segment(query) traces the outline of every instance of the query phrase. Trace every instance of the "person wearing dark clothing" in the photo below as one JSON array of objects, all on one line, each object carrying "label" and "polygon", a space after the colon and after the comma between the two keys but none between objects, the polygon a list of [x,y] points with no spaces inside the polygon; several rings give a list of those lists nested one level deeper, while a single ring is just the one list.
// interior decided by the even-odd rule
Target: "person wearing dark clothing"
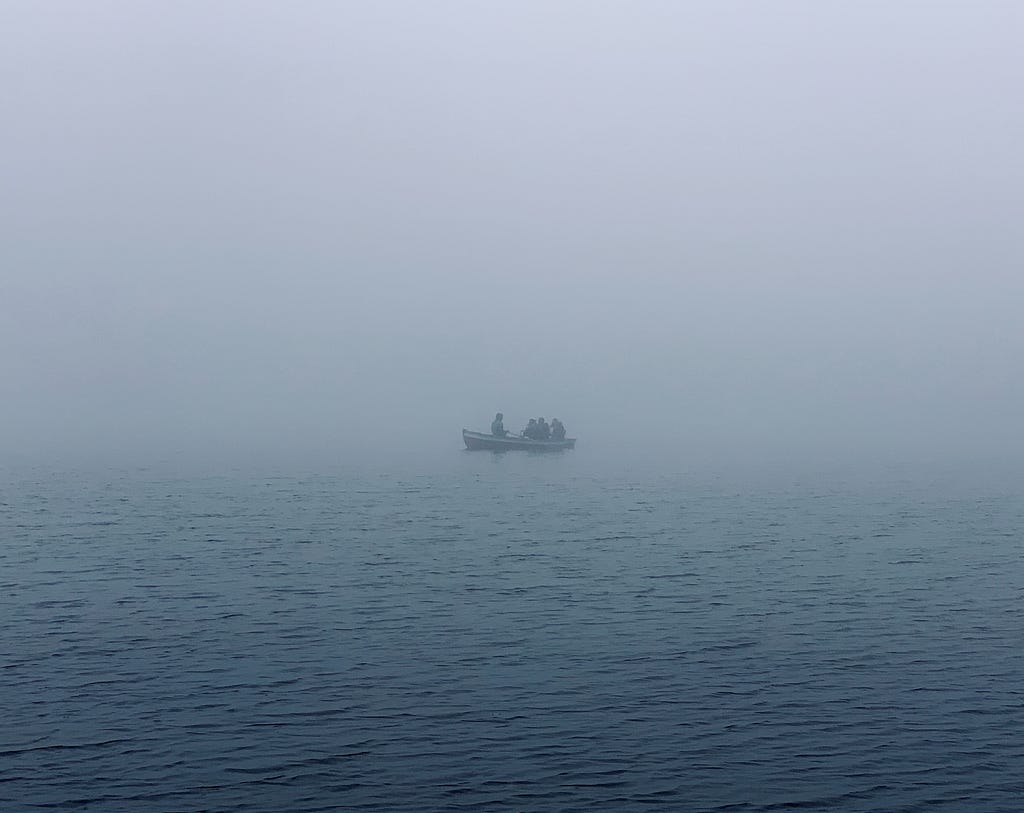
[{"label": "person wearing dark clothing", "polygon": [[536,419],[531,418],[526,428],[523,430],[522,435],[527,438],[535,440],[538,439],[537,434],[537,423]]},{"label": "person wearing dark clothing", "polygon": [[500,437],[505,437],[507,433],[503,426],[503,414],[498,411],[491,425],[491,431],[492,435]]},{"label": "person wearing dark clothing", "polygon": [[564,426],[560,420],[556,418],[553,418],[551,424],[551,435],[554,440],[564,440],[566,435],[566,431]]},{"label": "person wearing dark clothing", "polygon": [[549,425],[546,421],[544,417],[540,417],[537,422],[538,430],[538,440],[549,440],[551,436],[551,430]]}]

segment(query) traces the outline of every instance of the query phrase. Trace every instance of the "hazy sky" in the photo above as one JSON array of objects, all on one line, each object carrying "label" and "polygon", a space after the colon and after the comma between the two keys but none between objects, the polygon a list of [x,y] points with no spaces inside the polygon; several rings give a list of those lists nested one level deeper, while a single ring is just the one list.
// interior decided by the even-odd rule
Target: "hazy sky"
[{"label": "hazy sky", "polygon": [[679,457],[1023,453],[1024,261],[1024,5],[1014,2],[617,2],[3,2],[0,10],[0,454],[10,459],[193,456],[232,460],[251,454],[345,459],[403,447],[456,451],[462,426],[486,428],[497,408],[516,429],[531,415],[559,416],[588,449],[623,449],[635,435],[652,448]]}]

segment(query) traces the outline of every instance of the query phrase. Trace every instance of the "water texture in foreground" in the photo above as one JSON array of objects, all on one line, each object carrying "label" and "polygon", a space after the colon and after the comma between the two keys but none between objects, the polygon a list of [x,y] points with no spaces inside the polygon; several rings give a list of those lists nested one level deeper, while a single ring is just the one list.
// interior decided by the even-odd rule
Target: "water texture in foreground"
[{"label": "water texture in foreground", "polygon": [[739,486],[703,476],[589,475],[578,456],[464,455],[444,475],[170,478],[150,472],[4,475],[0,497],[0,810],[87,808],[91,811],[311,810],[631,810],[646,809],[766,811],[778,809],[1019,811],[1024,803],[1024,502],[1018,489],[931,482],[927,477],[849,483],[839,479]]}]

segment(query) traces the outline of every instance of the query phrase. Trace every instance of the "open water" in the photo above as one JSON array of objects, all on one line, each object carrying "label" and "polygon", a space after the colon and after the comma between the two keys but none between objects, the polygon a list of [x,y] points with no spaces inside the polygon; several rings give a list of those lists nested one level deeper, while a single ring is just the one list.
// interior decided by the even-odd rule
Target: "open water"
[{"label": "open water", "polygon": [[0,810],[183,811],[681,810],[1024,811],[1024,502],[1019,482],[887,473],[864,477],[753,478],[745,483],[705,474],[589,473],[585,455],[462,454],[434,475],[349,473],[300,477],[174,477],[144,470],[98,474],[7,471],[0,481]]}]

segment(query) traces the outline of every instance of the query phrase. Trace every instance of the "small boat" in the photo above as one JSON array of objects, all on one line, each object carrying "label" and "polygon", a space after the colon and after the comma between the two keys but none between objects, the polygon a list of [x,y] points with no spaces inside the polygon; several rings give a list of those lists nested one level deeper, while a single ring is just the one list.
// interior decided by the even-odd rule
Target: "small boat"
[{"label": "small boat", "polygon": [[499,436],[471,431],[463,429],[461,434],[468,450],[487,450],[494,451],[517,450],[542,451],[555,451],[575,448],[576,438],[566,438],[562,440],[535,440],[516,435]]}]

